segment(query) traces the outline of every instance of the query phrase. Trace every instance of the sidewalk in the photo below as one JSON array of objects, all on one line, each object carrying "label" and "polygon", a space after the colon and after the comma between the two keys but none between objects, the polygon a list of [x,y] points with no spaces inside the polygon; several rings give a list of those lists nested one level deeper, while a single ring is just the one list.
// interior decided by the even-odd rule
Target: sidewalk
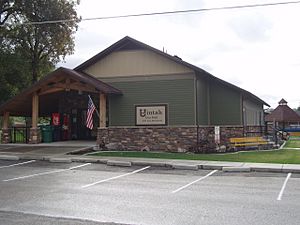
[{"label": "sidewalk", "polygon": [[[225,172],[267,172],[300,173],[300,164],[279,164],[257,163],[230,162],[220,161],[211,161],[189,160],[177,160],[163,159],[141,158],[110,157],[88,156],[67,155],[68,151],[64,151],[59,153],[59,155],[57,151],[51,151],[45,149],[45,151],[40,150],[37,152],[32,151],[28,152],[6,152],[0,154],[0,159],[5,160],[44,160],[52,162],[70,163],[72,162],[97,163],[106,164],[110,166],[118,166],[123,167],[140,166],[163,167],[168,168],[184,170],[197,170],[201,169],[212,170],[221,170]],[[91,148],[88,146],[84,148]]]}]

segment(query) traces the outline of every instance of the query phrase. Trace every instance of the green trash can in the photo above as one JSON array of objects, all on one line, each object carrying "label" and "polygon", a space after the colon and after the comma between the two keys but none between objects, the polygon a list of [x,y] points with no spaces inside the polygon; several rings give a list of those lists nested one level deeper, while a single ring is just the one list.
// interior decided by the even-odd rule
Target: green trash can
[{"label": "green trash can", "polygon": [[52,133],[53,129],[51,125],[46,125],[41,127],[42,133],[42,141],[45,143],[49,143],[53,141],[53,137]]}]

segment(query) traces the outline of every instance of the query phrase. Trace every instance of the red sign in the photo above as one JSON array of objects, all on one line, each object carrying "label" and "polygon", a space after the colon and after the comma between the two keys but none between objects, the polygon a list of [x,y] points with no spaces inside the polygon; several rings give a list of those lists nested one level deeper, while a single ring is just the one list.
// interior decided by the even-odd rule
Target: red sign
[{"label": "red sign", "polygon": [[60,124],[60,114],[58,113],[52,113],[52,125],[57,126],[61,125]]}]

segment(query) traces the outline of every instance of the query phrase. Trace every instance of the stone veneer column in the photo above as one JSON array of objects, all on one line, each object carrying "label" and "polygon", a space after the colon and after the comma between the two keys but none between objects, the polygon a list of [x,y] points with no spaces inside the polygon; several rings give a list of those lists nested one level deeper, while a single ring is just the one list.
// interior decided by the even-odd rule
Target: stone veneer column
[{"label": "stone veneer column", "polygon": [[9,121],[9,112],[4,112],[3,119],[3,124],[1,138],[3,144],[5,144],[10,143],[11,139],[10,141],[10,131],[8,127]]},{"label": "stone veneer column", "polygon": [[29,144],[37,144],[41,142],[41,131],[39,127],[35,127],[37,128],[30,128],[29,140]]},{"label": "stone veneer column", "polygon": [[2,129],[1,140],[3,144],[7,144],[11,142],[10,137],[10,130],[8,128],[4,129],[4,128]]},{"label": "stone veneer column", "polygon": [[107,145],[108,141],[108,128],[104,127],[105,128],[98,127],[97,132],[97,146],[101,147],[99,148],[104,148],[105,146],[106,143]]}]

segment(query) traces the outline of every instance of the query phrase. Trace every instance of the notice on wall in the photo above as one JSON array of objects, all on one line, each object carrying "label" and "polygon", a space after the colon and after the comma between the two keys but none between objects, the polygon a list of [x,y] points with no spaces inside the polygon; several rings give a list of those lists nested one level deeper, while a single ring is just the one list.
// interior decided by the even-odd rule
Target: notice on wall
[{"label": "notice on wall", "polygon": [[135,106],[136,120],[136,124],[137,126],[142,125],[142,126],[161,125],[167,125],[167,105],[165,104],[161,104],[157,105],[137,105]]},{"label": "notice on wall", "polygon": [[215,132],[215,142],[216,144],[220,144],[220,126],[215,126],[215,130],[214,128]]}]

